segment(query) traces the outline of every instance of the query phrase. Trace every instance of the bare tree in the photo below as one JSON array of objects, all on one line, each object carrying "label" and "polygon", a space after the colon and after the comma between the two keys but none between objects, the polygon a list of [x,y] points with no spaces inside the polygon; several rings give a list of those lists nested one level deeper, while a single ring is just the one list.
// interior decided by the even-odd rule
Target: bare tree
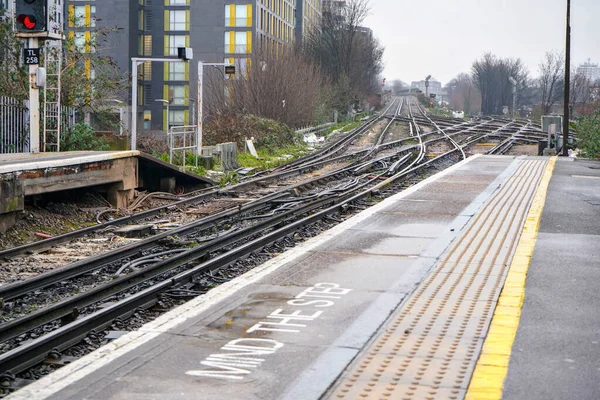
[{"label": "bare tree", "polygon": [[586,105],[591,99],[591,90],[592,84],[588,78],[582,73],[578,73],[574,69],[571,74],[572,78],[570,84],[570,102],[573,106],[576,113],[578,109],[586,110]]},{"label": "bare tree", "polygon": [[467,114],[473,114],[479,112],[481,109],[481,94],[473,82],[472,77],[465,73],[461,73],[446,85],[446,90],[450,95],[450,107],[455,110],[463,111]]},{"label": "bare tree", "polygon": [[562,54],[555,52],[547,52],[543,61],[539,66],[539,71],[540,75],[539,79],[539,83],[542,99],[542,112],[546,114],[550,113],[554,105],[561,101],[564,91],[564,57]]},{"label": "bare tree", "polygon": [[207,99],[207,110],[210,116],[234,114],[250,114],[275,120],[285,123],[293,127],[307,126],[315,121],[315,115],[320,105],[325,101],[324,96],[328,91],[328,84],[317,67],[311,64],[301,55],[291,50],[283,50],[277,53],[259,50],[253,56],[251,65],[237,65],[236,77],[226,82],[224,90],[222,75],[214,70],[209,77]]},{"label": "bare tree", "polygon": [[526,94],[528,90],[529,75],[527,70],[520,59],[502,59],[495,56],[490,53],[486,53],[481,59],[476,61],[472,67],[472,78],[475,85],[481,92],[481,109],[484,114],[501,114],[503,107],[512,104],[513,95],[509,77],[513,77],[519,83],[517,89],[518,107],[525,104],[529,100]]},{"label": "bare tree", "polygon": [[360,27],[369,12],[369,0],[349,0],[343,3],[335,2],[324,10],[320,28],[307,38],[304,44],[303,51],[323,72],[335,84],[338,95],[346,97],[338,98],[339,102],[335,107],[341,110],[345,110],[345,105],[357,98],[363,98],[378,91],[380,75],[383,69],[382,57],[384,49],[377,40],[372,37],[372,32]]},{"label": "bare tree", "polygon": [[392,93],[393,91],[394,95],[398,95],[401,94],[402,91],[407,90],[409,89],[407,84],[400,80],[393,80],[392,83]]}]

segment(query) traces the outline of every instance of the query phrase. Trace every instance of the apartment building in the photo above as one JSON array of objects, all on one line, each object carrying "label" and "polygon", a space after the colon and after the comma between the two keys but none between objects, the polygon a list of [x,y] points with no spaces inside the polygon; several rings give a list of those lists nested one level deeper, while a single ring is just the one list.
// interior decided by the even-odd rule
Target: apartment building
[{"label": "apartment building", "polygon": [[[141,67],[138,76],[139,91],[137,108],[138,128],[149,130],[167,130],[167,119],[170,125],[191,124],[197,89],[197,61],[212,63],[229,63],[237,66],[237,77],[242,76],[257,48],[276,50],[294,43],[296,23],[296,0],[228,0],[221,2],[210,0],[61,0],[67,2],[66,7],[74,18],[68,20],[66,30],[80,45],[88,40],[96,29],[116,27],[120,29],[109,35],[109,42],[97,50],[113,58],[123,72],[131,71],[131,57],[177,58],[177,47],[192,47],[195,59],[189,63],[170,63],[148,62]],[[318,12],[317,0],[307,0],[309,16]],[[169,113],[168,117],[164,100],[169,101]]]},{"label": "apartment building", "polygon": [[296,36],[295,41],[299,44],[307,37],[315,33],[319,29],[320,21],[322,17],[322,0],[297,0],[296,9],[296,25],[295,30]]},{"label": "apartment building", "polygon": [[584,75],[592,84],[596,84],[600,79],[600,67],[598,64],[592,63],[589,58],[588,61],[580,65],[577,69],[577,73]]}]

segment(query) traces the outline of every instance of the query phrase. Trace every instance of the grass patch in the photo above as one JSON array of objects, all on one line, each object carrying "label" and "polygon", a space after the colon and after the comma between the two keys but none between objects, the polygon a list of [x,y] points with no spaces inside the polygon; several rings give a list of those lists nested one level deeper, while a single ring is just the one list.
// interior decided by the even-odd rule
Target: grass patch
[{"label": "grass patch", "polygon": [[304,145],[292,145],[274,149],[257,149],[257,151],[259,158],[256,158],[249,153],[238,153],[238,163],[241,167],[248,168],[255,168],[258,170],[267,170],[286,163],[301,157],[307,154],[309,149]]}]

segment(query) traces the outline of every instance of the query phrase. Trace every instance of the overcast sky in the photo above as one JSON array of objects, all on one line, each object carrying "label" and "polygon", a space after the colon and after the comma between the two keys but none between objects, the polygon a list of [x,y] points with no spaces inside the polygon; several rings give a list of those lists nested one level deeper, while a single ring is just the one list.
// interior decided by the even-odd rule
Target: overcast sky
[{"label": "overcast sky", "polygon": [[[400,79],[408,83],[414,80],[421,80],[430,74],[444,84],[461,72],[468,72],[473,62],[489,51],[499,56],[521,58],[528,67],[532,75],[537,75],[537,68],[546,51],[553,50],[565,51],[566,0],[371,0],[371,12],[364,24],[372,29],[385,47],[385,76],[387,80]],[[576,66],[590,58],[596,63],[600,63],[600,0],[572,0],[572,65]]]}]

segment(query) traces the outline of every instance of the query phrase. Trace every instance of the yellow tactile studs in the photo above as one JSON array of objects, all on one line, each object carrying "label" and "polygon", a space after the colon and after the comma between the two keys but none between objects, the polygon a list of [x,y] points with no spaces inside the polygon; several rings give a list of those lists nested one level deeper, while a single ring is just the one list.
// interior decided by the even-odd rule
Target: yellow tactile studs
[{"label": "yellow tactile studs", "polygon": [[400,309],[389,319],[383,330],[357,359],[330,393],[331,399],[464,399],[493,312],[526,215],[546,164],[546,159],[524,161],[473,219],[455,244],[445,254],[430,275]]},{"label": "yellow tactile studs", "polygon": [[507,374],[512,347],[519,324],[525,291],[526,277],[537,238],[538,230],[550,180],[556,163],[556,157],[553,157],[548,164],[528,214],[525,225],[514,256],[494,314],[493,319],[467,393],[467,399],[481,399],[490,400],[501,399],[504,380]]}]

